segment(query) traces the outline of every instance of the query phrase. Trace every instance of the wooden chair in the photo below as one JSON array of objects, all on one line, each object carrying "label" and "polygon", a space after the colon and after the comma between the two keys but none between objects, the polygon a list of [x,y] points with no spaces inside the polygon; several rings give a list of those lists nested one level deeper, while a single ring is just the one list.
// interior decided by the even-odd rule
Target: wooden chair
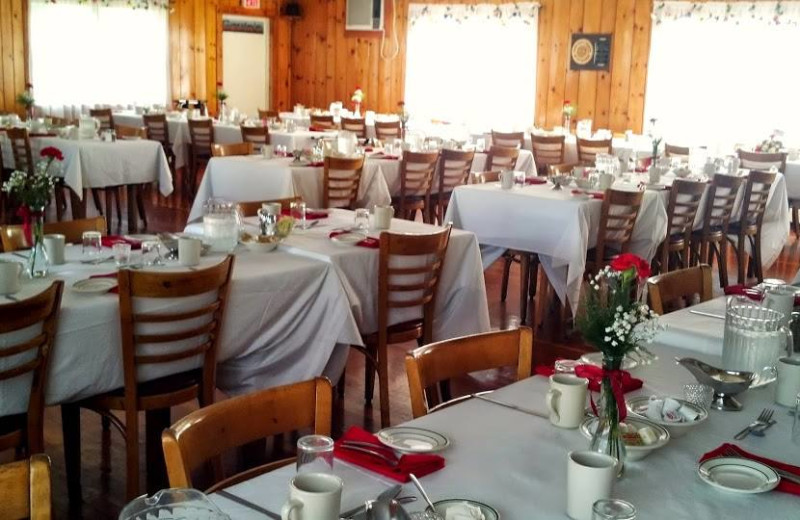
[{"label": "wooden chair", "polygon": [[324,159],[323,196],[323,207],[327,208],[336,207],[342,207],[350,209],[354,209],[358,194],[364,162],[364,157],[350,158],[329,157]]},{"label": "wooden chair", "polygon": [[212,463],[215,484],[204,492],[210,493],[295,461],[294,457],[251,469],[224,479],[220,457],[225,452],[265,438],[302,429],[311,428],[315,434],[331,436],[332,391],[331,384],[326,378],[319,377],[312,380],[263,390],[225,400],[195,411],[182,418],[161,435],[170,488],[195,488],[190,474],[208,462]]},{"label": "wooden chair", "polygon": [[32,175],[35,164],[33,158],[30,138],[28,130],[24,128],[7,128],[6,134],[10,142],[12,152],[12,156],[14,160],[14,169],[26,172]]},{"label": "wooden chair", "polygon": [[547,173],[548,176],[563,175],[572,175],[573,169],[576,167],[583,166],[583,163],[563,163],[561,164],[553,164],[548,166]]},{"label": "wooden chair", "polygon": [[[201,407],[213,403],[216,378],[216,359],[234,261],[234,257],[230,255],[215,267],[196,271],[158,272],[120,270],[118,274],[121,333],[125,387],[76,402],[62,404],[62,423],[69,497],[72,502],[80,503],[81,492],[80,469],[80,409],[85,408],[106,416],[125,438],[127,475],[126,498],[131,500],[140,494],[139,477],[139,411],[145,411],[146,423],[148,474],[152,478],[164,464],[159,445],[161,431],[169,426],[171,406],[197,399]],[[210,296],[203,302],[188,309],[176,310],[172,306],[163,312],[142,312],[140,302],[167,299],[175,301],[213,293],[217,296],[209,303]],[[141,370],[154,366],[167,371],[167,364],[183,363],[200,358],[202,367],[148,381],[140,381]],[[124,423],[112,411],[124,412]]]},{"label": "wooden chair", "polygon": [[270,137],[268,128],[265,126],[246,126],[242,125],[241,129],[243,141],[246,143],[251,143],[255,146],[261,147],[261,146],[270,144]]},{"label": "wooden chair", "polygon": [[[738,284],[744,284],[746,280],[746,274],[756,277],[759,283],[763,282],[763,267],[761,255],[761,233],[766,205],[768,200],[771,188],[776,178],[776,174],[767,172],[753,170],[748,174],[738,220],[729,226],[727,238],[735,248],[737,263]],[[747,242],[750,246],[749,263],[745,256]]]},{"label": "wooden chair", "polygon": [[147,131],[147,139],[158,141],[161,145],[167,157],[170,168],[174,176],[175,168],[175,156],[169,136],[169,127],[165,114],[146,114],[142,116],[143,118],[143,123]]},{"label": "wooden chair", "polygon": [[337,128],[332,115],[313,115],[313,113],[310,117],[310,126],[326,130],[333,130]]},{"label": "wooden chair", "polygon": [[190,119],[188,122],[190,138],[190,143],[188,146],[189,154],[189,167],[185,177],[185,188],[190,195],[194,196],[196,189],[197,180],[201,166],[205,166],[210,158],[212,151],[211,149],[215,139],[212,119]]},{"label": "wooden chair", "polygon": [[499,132],[492,129],[491,136],[491,140],[492,146],[500,146],[508,148],[514,148],[523,149],[525,144],[524,139],[524,132]]},{"label": "wooden chair", "polygon": [[492,145],[487,155],[485,164],[484,171],[491,171],[514,170],[516,166],[519,154],[519,149]]},{"label": "wooden chair", "polygon": [[97,119],[99,121],[100,125],[99,131],[110,130],[114,130],[115,128],[112,111],[111,108],[96,108],[94,109],[90,109],[89,112],[90,117]]},{"label": "wooden chair", "polygon": [[349,131],[355,133],[358,138],[363,139],[367,138],[367,130],[366,123],[364,118],[347,118],[341,117],[341,129],[345,131]]},{"label": "wooden chair", "polygon": [[405,362],[410,392],[412,413],[415,419],[453,402],[449,383],[452,378],[474,372],[508,366],[516,366],[517,380],[525,379],[531,375],[532,361],[533,333],[527,326],[512,330],[495,331],[447,340],[420,347],[406,354]]},{"label": "wooden chair", "polygon": [[652,277],[647,282],[650,307],[655,313],[660,315],[710,300],[713,296],[711,267],[705,263],[697,266],[673,271]]},{"label": "wooden chair", "polygon": [[[16,302],[0,305],[0,334],[9,334],[32,327],[40,327],[39,333],[22,333],[26,339],[15,339],[10,345],[0,341],[0,381],[6,386],[10,380],[21,381],[22,385],[30,385],[27,409],[24,413],[0,417],[0,452],[10,449],[16,450],[16,454],[28,456],[32,454],[44,452],[44,413],[50,355],[54,345],[58,317],[64,284],[63,280],[55,280],[49,288],[33,297]],[[19,390],[24,390],[24,386],[13,386]]]},{"label": "wooden chair", "polygon": [[402,129],[400,121],[375,121],[374,125],[377,139],[384,142],[396,139],[402,139]]},{"label": "wooden chair", "polygon": [[740,166],[744,169],[767,171],[774,167],[781,173],[785,173],[786,163],[788,154],[785,152],[767,153],[759,152],[749,152],[744,150],[738,149],[737,154],[741,162]]},{"label": "wooden chair", "polygon": [[121,140],[125,140],[148,139],[148,131],[146,126],[139,127],[123,125],[115,125],[115,130],[117,138]]},{"label": "wooden chair", "polygon": [[8,463],[0,466],[0,498],[2,502],[0,509],[0,520],[19,520],[23,519],[38,520],[50,520],[52,516],[52,504],[50,458],[44,454],[35,454],[27,460]]},{"label": "wooden chair", "polygon": [[678,158],[688,161],[690,154],[690,148],[688,147],[678,146],[667,143],[665,143],[665,156]]},{"label": "wooden chair", "polygon": [[253,142],[241,142],[243,143],[223,144],[212,144],[212,157],[248,156],[253,154]]},{"label": "wooden chair", "polygon": [[635,224],[643,198],[643,191],[625,191],[610,189],[605,194],[603,201],[595,248],[589,250],[587,257],[587,265],[586,270],[589,275],[594,275],[608,263],[613,256],[628,251]]},{"label": "wooden chair", "polygon": [[417,211],[421,212],[424,222],[430,223],[432,219],[431,215],[432,211],[430,197],[434,174],[439,158],[439,152],[413,152],[407,151],[403,155],[400,167],[400,195],[393,198],[392,202],[398,210],[398,217],[414,221]]},{"label": "wooden chair", "polygon": [[743,181],[742,177],[723,175],[715,175],[708,189],[706,198],[702,225],[701,229],[692,232],[692,265],[703,263],[713,266],[713,259],[717,259],[720,286],[724,288],[728,286],[727,265],[727,242],[726,238],[732,213],[738,192]]},{"label": "wooden chair", "polygon": [[[64,234],[66,243],[82,243],[82,234],[86,231],[97,231],[104,235],[106,234],[106,224],[105,217],[100,216],[91,218],[57,222],[45,222],[43,229],[45,234]],[[10,225],[6,226],[0,226],[0,237],[4,252],[11,252],[32,247],[27,241],[21,225]]]},{"label": "wooden chair", "polygon": [[435,219],[441,226],[453,191],[458,186],[466,184],[469,180],[474,156],[474,152],[470,151],[464,151],[444,149],[440,153],[437,178],[438,190],[435,194],[432,203],[435,207]]},{"label": "wooden chair", "polygon": [[[386,428],[390,423],[388,360],[388,345],[415,340],[421,345],[432,343],[437,293],[452,226],[448,226],[442,230],[434,233],[421,235],[381,232],[378,277],[378,331],[362,337],[365,347],[353,347],[365,354],[365,401],[371,403],[374,391],[376,368],[378,373],[381,425]],[[420,312],[417,316],[398,323],[393,318],[394,311],[406,313],[415,309]]]},{"label": "wooden chair", "polygon": [[589,165],[594,165],[595,163],[596,155],[601,153],[608,154],[613,154],[612,139],[598,140],[577,138],[577,149],[579,162]]},{"label": "wooden chair", "polygon": [[654,273],[666,273],[676,266],[683,268],[690,267],[691,239],[693,227],[702,197],[706,188],[706,183],[675,179],[672,185],[667,210],[667,217],[668,227],[666,237],[662,242],[653,260]]},{"label": "wooden chair", "polygon": [[565,145],[565,136],[561,135],[557,136],[548,136],[531,134],[532,151],[536,167],[539,175],[547,175],[551,165],[559,165],[564,163]]},{"label": "wooden chair", "polygon": [[261,121],[272,118],[280,119],[279,112],[274,110],[270,110],[258,109],[258,116]]},{"label": "wooden chair", "polygon": [[299,196],[294,197],[261,201],[255,201],[241,202],[237,203],[237,208],[240,214],[244,217],[252,217],[257,215],[258,210],[260,210],[263,204],[270,203],[280,203],[283,210],[290,210],[292,202],[301,202],[304,200]]},{"label": "wooden chair", "polygon": [[474,179],[475,183],[481,184],[495,182],[499,182],[499,171],[488,171],[486,172],[482,172],[476,173]]}]

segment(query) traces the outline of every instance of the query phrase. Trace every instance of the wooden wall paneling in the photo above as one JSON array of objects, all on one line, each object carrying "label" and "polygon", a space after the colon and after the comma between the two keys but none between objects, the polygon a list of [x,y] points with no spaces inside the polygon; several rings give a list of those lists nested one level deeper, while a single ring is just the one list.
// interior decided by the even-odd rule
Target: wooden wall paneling
[{"label": "wooden wall paneling", "polygon": [[635,0],[618,0],[615,27],[615,33],[616,37],[613,43],[613,55],[612,59],[617,63],[612,72],[612,86],[610,104],[610,116],[609,127],[617,131],[622,131],[627,127],[629,95],[630,89],[631,57]]},{"label": "wooden wall paneling", "polygon": [[[610,67],[610,71],[602,71],[598,72],[595,96],[595,116],[593,124],[593,129],[602,128],[609,128],[610,114],[609,110],[611,91],[611,77],[614,69],[619,65],[616,61],[616,56],[613,52],[613,46]],[[600,25],[600,33],[614,33],[614,26],[616,19],[616,14],[617,0],[602,0],[602,7]],[[614,42],[620,36],[617,34],[613,34]]]},{"label": "wooden wall paneling", "polygon": [[349,51],[348,44],[348,40],[345,36],[344,32],[345,20],[346,0],[336,0],[335,23],[334,27],[336,42],[334,56],[330,56],[329,59],[335,60],[335,66],[333,94],[331,102],[338,100],[342,101],[348,108],[350,105],[350,100],[349,96],[342,96],[342,92],[348,88],[348,83],[347,64],[352,58]]},{"label": "wooden wall paneling", "polygon": [[560,125],[562,117],[561,111],[563,106],[567,63],[570,37],[568,33],[570,6],[571,2],[580,0],[558,0],[552,5],[553,11],[553,20],[551,42],[551,54],[548,84],[549,86],[546,110],[547,116],[547,126],[551,127]]},{"label": "wooden wall paneling", "polygon": [[[192,56],[192,97],[199,99],[206,99],[205,93],[206,89],[206,62],[205,49],[207,44],[206,31],[206,14],[207,6],[205,0],[194,0],[193,11],[193,29],[191,50]],[[211,17],[214,21],[212,27],[217,26],[216,10],[211,10]],[[216,36],[209,34],[207,38],[217,40]]]},{"label": "wooden wall paneling", "polygon": [[275,110],[289,110],[291,106],[291,82],[292,74],[291,51],[291,38],[293,22],[283,17],[274,17],[270,27],[273,33],[272,46],[273,52],[272,69],[271,73],[272,91],[271,108]]},{"label": "wooden wall paneling", "polygon": [[[591,118],[594,124],[595,115],[596,91],[598,76],[598,71],[579,71],[579,84],[577,100],[578,119]],[[584,4],[582,32],[587,33],[598,33],[600,29],[601,13],[603,0],[586,0]]]},{"label": "wooden wall paneling", "polygon": [[14,65],[15,57],[13,53],[13,35],[15,30],[13,26],[13,19],[11,13],[11,2],[6,2],[0,1],[0,50],[3,54],[0,57],[0,73],[2,73],[2,98],[1,102],[5,111],[16,111],[15,100],[16,93],[15,88]]},{"label": "wooden wall paneling", "polygon": [[179,24],[180,32],[180,46],[178,50],[178,54],[180,59],[180,86],[177,98],[192,98],[193,60],[192,52],[193,44],[193,36],[194,32],[192,27],[194,2],[193,0],[181,0],[178,5],[177,12],[180,18]]},{"label": "wooden wall paneling", "polygon": [[[571,34],[582,32],[583,22],[583,15],[586,1],[582,0],[572,0],[570,8],[569,19],[569,28],[566,43],[566,74],[564,95],[562,100],[569,100],[580,109],[578,102],[579,94],[579,87],[580,71],[575,71],[571,70],[569,65],[571,58]],[[580,117],[579,113],[576,117],[572,117],[575,123]]]},{"label": "wooden wall paneling", "polygon": [[337,57],[336,50],[338,45],[340,45],[340,35],[336,29],[337,25],[337,11],[340,3],[336,0],[326,0],[326,33],[324,49],[325,61],[323,90],[325,94],[325,98],[329,103],[335,100],[336,90],[335,76],[337,65]]},{"label": "wooden wall paneling", "polygon": [[644,106],[651,33],[651,24],[652,2],[648,0],[636,0],[633,31],[633,42],[631,51],[632,55],[631,68],[627,128],[636,131],[644,131]]},{"label": "wooden wall paneling", "polygon": [[538,127],[547,127],[547,102],[549,91],[549,75],[551,55],[551,44],[553,28],[553,11],[552,7],[555,0],[542,0],[539,15],[537,59],[536,110],[535,125]]},{"label": "wooden wall paneling", "polygon": [[[12,50],[14,58],[14,99],[17,93],[24,91],[29,80],[29,76],[27,54],[27,41],[28,37],[27,24],[27,16],[28,2],[25,0],[12,0],[11,5],[12,25],[14,29],[12,41]],[[23,109],[17,105],[17,110],[22,111]]]}]

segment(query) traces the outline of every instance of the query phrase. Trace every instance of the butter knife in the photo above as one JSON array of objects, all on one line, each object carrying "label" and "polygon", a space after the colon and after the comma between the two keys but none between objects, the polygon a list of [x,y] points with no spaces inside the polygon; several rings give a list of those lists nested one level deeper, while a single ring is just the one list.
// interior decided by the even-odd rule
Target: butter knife
[{"label": "butter knife", "polygon": [[480,393],[472,394],[471,393],[471,397],[501,406],[521,412],[526,414],[535,416],[549,420],[549,415],[530,409],[521,407],[516,405],[496,400]]},{"label": "butter knife", "polygon": [[[395,498],[400,492],[402,487],[399,483],[388,488],[379,494],[376,499],[378,501],[388,501]],[[366,505],[365,503],[340,514],[341,517],[349,519],[358,515],[361,513],[366,511]]]}]

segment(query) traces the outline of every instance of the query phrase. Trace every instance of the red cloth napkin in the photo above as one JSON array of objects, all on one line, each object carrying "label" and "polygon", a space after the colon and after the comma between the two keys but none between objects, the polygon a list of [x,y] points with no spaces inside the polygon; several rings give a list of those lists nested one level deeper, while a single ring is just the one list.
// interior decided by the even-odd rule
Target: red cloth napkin
[{"label": "red cloth napkin", "polygon": [[[713,458],[722,457],[726,456],[725,451],[730,450],[734,451],[746,458],[766,464],[773,467],[793,474],[800,477],[800,467],[794,466],[781,462],[755,455],[744,450],[733,444],[725,443],[717,448],[705,454],[700,458],[700,462]],[[776,489],[776,490],[796,495],[800,495],[800,484],[796,484],[792,482],[782,479]]]},{"label": "red cloth napkin", "polygon": [[[337,458],[357,465],[403,483],[410,482],[409,473],[414,473],[418,478],[440,470],[445,466],[445,459],[439,455],[425,454],[403,454],[398,458],[393,449],[385,446],[372,434],[358,427],[353,426],[334,444],[334,453]],[[390,466],[379,458],[365,453],[346,449],[341,446],[344,441],[354,441],[368,443],[374,445],[373,449],[399,462],[397,466]]]},{"label": "red cloth napkin", "polygon": [[731,285],[724,288],[725,295],[736,295],[745,296],[752,300],[757,301],[761,301],[763,298],[763,294],[760,290],[752,288],[751,286],[740,284],[736,285]]},{"label": "red cloth napkin", "polygon": [[[583,377],[589,379],[589,390],[596,392],[600,391],[602,376],[602,368],[592,365],[583,364],[575,366],[575,374],[579,377]],[[643,385],[643,381],[639,379],[632,377],[628,371],[622,371],[622,384],[624,393],[640,389]],[[548,377],[554,373],[554,366],[540,365],[535,368],[536,374],[541,376]]]},{"label": "red cloth napkin", "polygon": [[[312,210],[306,209],[306,220],[316,220],[321,219],[328,218],[329,214],[327,210]],[[281,210],[281,216],[291,216],[291,209],[285,208]]]},{"label": "red cloth napkin", "polygon": [[371,152],[375,149],[371,146],[368,146],[364,148],[365,153],[366,152]]},{"label": "red cloth napkin", "polygon": [[324,161],[318,161],[316,162],[311,162],[306,166],[313,167],[323,167],[324,165]]},{"label": "red cloth napkin", "polygon": [[316,132],[323,132],[330,131],[331,129],[323,127],[311,125],[310,127],[309,125],[309,131]]},{"label": "red cloth napkin", "polygon": [[[370,237],[366,237],[366,238],[356,243],[355,245],[362,247],[374,249],[378,249],[380,247],[380,243],[379,239]],[[346,230],[336,230],[329,233],[329,238],[333,238],[343,234],[350,232]]]},{"label": "red cloth napkin", "polygon": [[543,177],[533,176],[529,177],[525,177],[525,184],[536,185],[545,184],[547,181],[547,179]]},{"label": "red cloth napkin", "polygon": [[131,245],[131,249],[137,250],[141,248],[141,241],[128,238],[118,235],[109,235],[101,238],[101,242],[103,247],[111,248],[115,243],[126,243]]},{"label": "red cloth napkin", "polygon": [[[99,278],[111,278],[116,280],[117,278],[117,273],[110,273],[106,274],[100,274],[92,275],[89,277],[90,279]],[[109,290],[109,293],[118,294],[118,286],[115,286],[115,287]]]},{"label": "red cloth napkin", "polygon": [[601,200],[605,199],[604,198],[604,194],[600,192],[591,192],[578,189],[574,189],[570,191],[574,195],[585,194],[589,196],[594,199]]},{"label": "red cloth napkin", "polygon": [[377,152],[371,156],[371,158],[389,160],[399,160],[399,156],[395,155],[390,155],[386,154],[383,152]]}]

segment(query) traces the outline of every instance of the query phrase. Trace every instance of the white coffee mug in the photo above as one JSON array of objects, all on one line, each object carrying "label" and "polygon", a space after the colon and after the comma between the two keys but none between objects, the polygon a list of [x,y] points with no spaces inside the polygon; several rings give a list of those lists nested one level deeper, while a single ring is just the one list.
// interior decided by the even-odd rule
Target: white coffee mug
[{"label": "white coffee mug", "polygon": [[373,229],[378,230],[386,230],[390,229],[392,219],[394,215],[394,208],[391,206],[381,206],[375,205],[373,208],[373,217],[372,221]]},{"label": "white coffee mug", "polygon": [[610,188],[613,184],[615,179],[613,174],[607,173],[600,173],[598,180],[598,190],[606,190]]},{"label": "white coffee mug", "polygon": [[303,473],[295,476],[290,483],[289,499],[282,508],[281,513],[282,520],[339,520],[343,482],[339,477],[326,473]]},{"label": "white coffee mug", "polygon": [[566,428],[576,428],[580,425],[584,418],[588,385],[588,379],[568,374],[553,374],[550,378],[550,388],[546,394],[546,404],[550,413],[550,422],[557,427]]},{"label": "white coffee mug", "polygon": [[65,243],[66,237],[62,234],[49,234],[44,236],[44,247],[49,261],[51,265],[60,265],[65,263]]},{"label": "white coffee mug", "polygon": [[0,259],[0,295],[13,294],[19,291],[21,287],[20,278],[23,271],[23,264],[15,261]]},{"label": "white coffee mug", "polygon": [[766,289],[763,304],[767,308],[780,312],[785,316],[781,323],[785,326],[788,326],[791,320],[791,316],[794,306],[795,295],[798,288],[788,285],[779,285]]},{"label": "white coffee mug", "polygon": [[796,357],[782,357],[778,359],[777,368],[777,380],[775,394],[775,402],[781,405],[789,407],[794,407],[796,403],[797,395],[800,394],[800,358]]},{"label": "white coffee mug", "polygon": [[507,190],[513,188],[515,179],[514,171],[510,170],[507,170],[500,172],[499,177],[501,188]]},{"label": "white coffee mug", "polygon": [[592,520],[593,512],[593,504],[600,499],[610,498],[616,475],[617,460],[611,456],[592,451],[573,451],[568,454],[567,477],[567,515],[574,520]]},{"label": "white coffee mug", "polygon": [[200,239],[188,237],[180,237],[178,243],[178,253],[179,261],[181,265],[189,267],[198,265],[200,261],[202,243]]},{"label": "white coffee mug", "polygon": [[264,159],[272,159],[273,157],[274,149],[273,151],[273,146],[268,144],[264,144],[266,145],[262,145],[261,150]]}]

